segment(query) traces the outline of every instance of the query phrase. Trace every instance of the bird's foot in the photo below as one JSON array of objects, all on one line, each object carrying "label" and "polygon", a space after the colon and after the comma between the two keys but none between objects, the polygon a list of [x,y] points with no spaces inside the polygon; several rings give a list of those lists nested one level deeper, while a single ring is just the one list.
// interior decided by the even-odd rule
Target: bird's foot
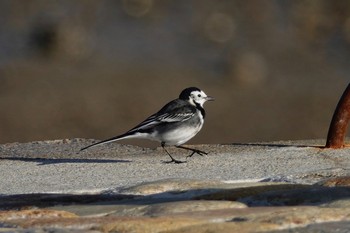
[{"label": "bird's foot", "polygon": [[193,152],[191,154],[186,157],[186,158],[190,158],[191,157],[195,154],[197,154],[201,156],[206,155],[209,153],[200,150],[194,149],[189,149]]},{"label": "bird's foot", "polygon": [[169,152],[165,149],[164,144],[165,143],[160,144],[162,145],[162,147],[169,156],[171,159],[170,161],[167,161],[163,162],[168,164],[169,163],[173,163],[177,164],[186,163],[186,161],[182,161],[174,159]]},{"label": "bird's foot", "polygon": [[170,164],[168,163],[173,163],[178,164],[185,163],[188,161],[184,161],[173,159],[169,161],[165,161],[162,163]]},{"label": "bird's foot", "polygon": [[179,148],[192,151],[192,153],[185,158],[187,158],[191,157],[195,154],[197,154],[201,156],[209,154],[207,152],[196,149],[191,148],[182,146],[177,146],[175,147]]}]

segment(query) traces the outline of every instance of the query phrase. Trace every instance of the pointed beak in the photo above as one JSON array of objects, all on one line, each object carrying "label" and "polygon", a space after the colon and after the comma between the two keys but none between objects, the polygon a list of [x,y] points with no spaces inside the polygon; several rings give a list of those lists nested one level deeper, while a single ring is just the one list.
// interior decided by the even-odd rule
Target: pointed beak
[{"label": "pointed beak", "polygon": [[214,97],[208,96],[206,97],[206,101],[211,101],[215,100]]}]

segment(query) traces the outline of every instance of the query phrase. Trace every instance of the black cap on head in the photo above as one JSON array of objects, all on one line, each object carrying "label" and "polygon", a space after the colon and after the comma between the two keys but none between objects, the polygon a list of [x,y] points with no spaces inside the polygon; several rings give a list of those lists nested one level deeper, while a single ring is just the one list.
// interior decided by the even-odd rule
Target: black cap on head
[{"label": "black cap on head", "polygon": [[196,87],[191,87],[184,89],[181,93],[180,92],[179,99],[186,100],[188,100],[191,93],[191,92],[196,91],[202,91],[198,88]]}]

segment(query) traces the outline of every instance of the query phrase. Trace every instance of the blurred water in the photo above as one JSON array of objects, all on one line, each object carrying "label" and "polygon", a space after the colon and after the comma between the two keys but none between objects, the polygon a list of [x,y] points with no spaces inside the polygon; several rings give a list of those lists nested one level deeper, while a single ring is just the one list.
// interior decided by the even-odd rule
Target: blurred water
[{"label": "blurred water", "polygon": [[23,1],[0,1],[0,106],[3,112],[0,117],[0,142],[23,141],[80,137],[103,138],[115,135],[129,129],[172,99],[185,87],[196,85],[217,98],[206,106],[208,117],[202,132],[191,143],[210,143],[314,138],[325,138],[335,105],[350,79],[349,78],[350,4],[346,1],[215,1],[158,1],[154,0],[92,1]]}]

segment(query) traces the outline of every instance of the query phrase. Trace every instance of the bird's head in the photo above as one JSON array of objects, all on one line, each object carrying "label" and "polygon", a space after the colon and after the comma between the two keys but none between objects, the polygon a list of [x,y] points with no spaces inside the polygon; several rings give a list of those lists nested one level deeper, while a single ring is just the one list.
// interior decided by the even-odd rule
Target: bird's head
[{"label": "bird's head", "polygon": [[210,101],[214,100],[214,98],[206,95],[203,91],[198,88],[194,87],[190,87],[183,90],[180,95],[179,98],[180,99],[187,101],[194,106],[199,105],[202,107],[206,101]]}]

